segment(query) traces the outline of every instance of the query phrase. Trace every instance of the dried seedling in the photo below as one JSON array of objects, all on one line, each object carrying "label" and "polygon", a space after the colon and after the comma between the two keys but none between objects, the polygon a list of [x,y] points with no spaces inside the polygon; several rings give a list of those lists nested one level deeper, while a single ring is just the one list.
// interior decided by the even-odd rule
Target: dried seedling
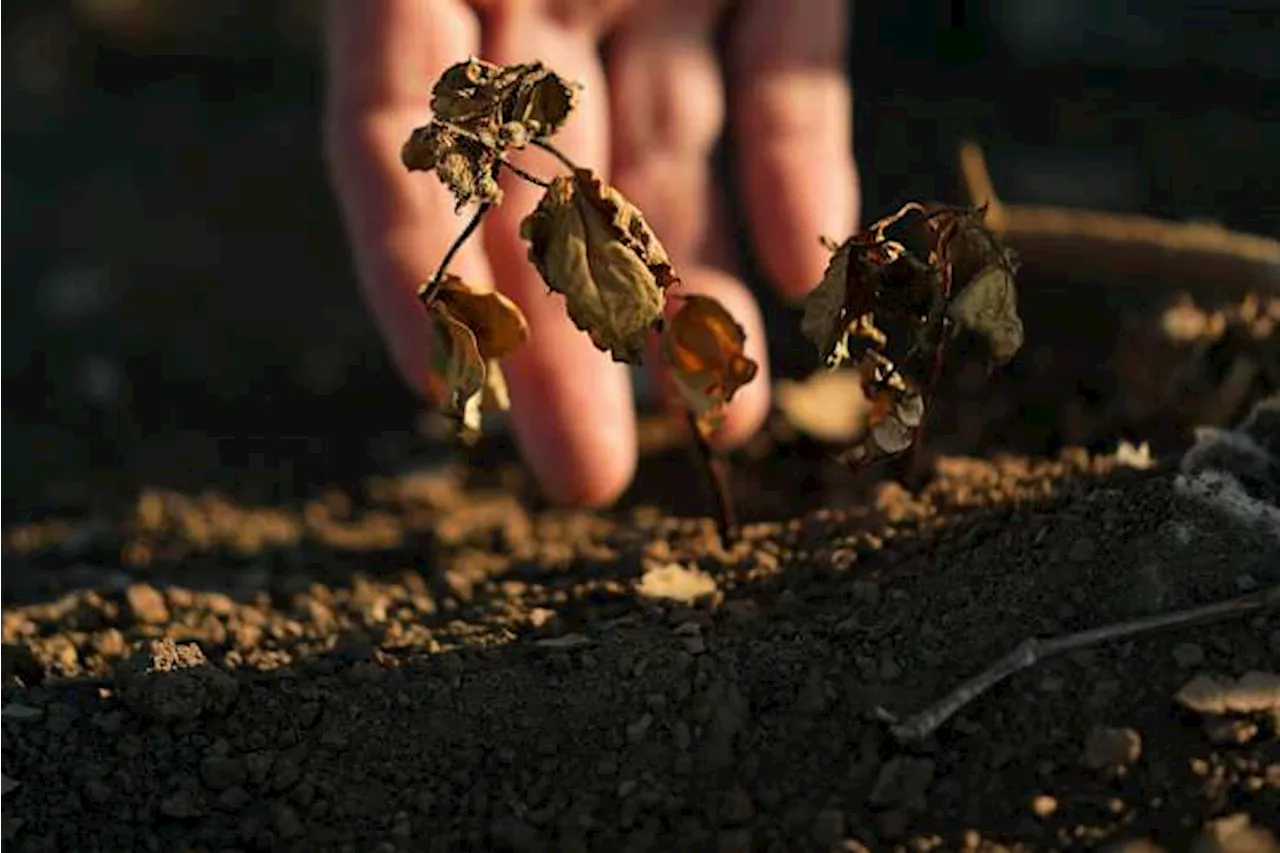
[{"label": "dried seedling", "polygon": [[[528,245],[528,258],[551,290],[563,295],[569,319],[615,361],[640,364],[648,335],[658,334],[660,352],[687,409],[693,437],[718,499],[720,531],[726,538],[734,523],[723,461],[713,453],[708,442],[737,390],[756,376],[758,366],[744,354],[744,330],[720,303],[707,296],[669,293],[681,283],[666,252],[639,209],[590,169],[579,166],[549,142],[574,111],[580,87],[536,62],[502,67],[471,57],[448,68],[433,86],[431,122],[414,130],[401,150],[402,162],[410,171],[433,171],[454,196],[459,210],[475,204],[474,214],[419,295],[433,325],[432,383],[439,406],[459,423],[459,434],[468,441],[479,432],[482,410],[509,407],[498,361],[528,340],[529,328],[517,305],[499,294],[478,293],[447,270],[448,264],[491,209],[503,201],[498,176],[503,169],[544,189],[542,201],[523,221],[519,232]],[[509,153],[531,146],[541,148],[555,156],[568,172],[545,180],[509,162]]]},{"label": "dried seedling", "polygon": [[[865,424],[858,437],[839,454],[842,461],[857,467],[900,454],[919,443],[934,386],[939,376],[948,342],[963,330],[984,340],[991,368],[1009,361],[1023,345],[1023,326],[1017,311],[1014,255],[984,223],[986,208],[911,203],[840,244],[823,240],[832,253],[824,278],[805,300],[801,331],[815,344],[828,370],[848,365],[859,377],[868,406]],[[923,245],[923,252],[913,251],[907,244],[911,239]]]}]

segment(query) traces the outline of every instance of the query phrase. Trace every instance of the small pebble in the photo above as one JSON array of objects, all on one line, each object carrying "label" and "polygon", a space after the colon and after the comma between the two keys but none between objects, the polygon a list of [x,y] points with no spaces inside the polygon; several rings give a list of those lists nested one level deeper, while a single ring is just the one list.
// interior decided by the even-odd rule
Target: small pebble
[{"label": "small pebble", "polygon": [[1205,721],[1204,730],[1207,738],[1215,744],[1228,745],[1242,745],[1249,742],[1257,735],[1259,728],[1257,724],[1252,721],[1244,719],[1220,718],[1210,718]]},{"label": "small pebble", "polygon": [[1123,768],[1136,762],[1141,754],[1142,742],[1141,735],[1135,730],[1128,728],[1115,728],[1099,726],[1092,729],[1087,737],[1081,761],[1085,767],[1095,770],[1115,770]]},{"label": "small pebble", "polygon": [[1043,819],[1052,815],[1057,811],[1058,803],[1054,797],[1042,794],[1034,797],[1031,802],[1031,810],[1036,817]]}]

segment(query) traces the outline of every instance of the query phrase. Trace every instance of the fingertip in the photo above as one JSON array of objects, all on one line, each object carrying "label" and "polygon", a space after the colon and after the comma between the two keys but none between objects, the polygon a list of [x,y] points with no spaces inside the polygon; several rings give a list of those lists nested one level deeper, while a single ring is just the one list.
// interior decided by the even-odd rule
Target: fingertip
[{"label": "fingertip", "polygon": [[511,386],[512,418],[522,455],[546,498],[557,505],[596,508],[612,504],[626,490],[634,476],[637,456],[637,441],[628,373],[620,366],[590,357],[601,353],[558,354],[549,364],[538,357],[547,353],[532,349],[513,355],[507,370]]},{"label": "fingertip", "polygon": [[831,255],[821,242],[824,237],[842,241],[852,234],[856,223],[860,194],[857,170],[849,152],[817,142],[781,138],[755,141],[744,152],[742,168],[754,243],[765,271],[783,298],[798,300],[819,285]]}]

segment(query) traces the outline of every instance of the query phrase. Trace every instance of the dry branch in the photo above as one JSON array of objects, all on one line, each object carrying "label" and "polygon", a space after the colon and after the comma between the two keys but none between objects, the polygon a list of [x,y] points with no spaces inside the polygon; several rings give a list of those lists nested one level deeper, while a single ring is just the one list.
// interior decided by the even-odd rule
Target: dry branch
[{"label": "dry branch", "polygon": [[1213,604],[1116,623],[1080,632],[1047,639],[1030,638],[976,676],[964,682],[940,700],[902,722],[892,722],[891,731],[899,741],[914,741],[926,738],[962,709],[1009,676],[1054,656],[1136,636],[1232,618],[1280,606],[1280,584],[1266,589]]},{"label": "dry branch", "polygon": [[1198,283],[1239,296],[1253,290],[1280,291],[1280,239],[1233,231],[1212,223],[1170,221],[1150,217],[1091,210],[1003,203],[994,189],[981,148],[970,141],[960,146],[959,163],[963,184],[972,204],[988,203],[987,225],[1016,248],[1021,258],[1041,268],[1070,270],[1073,274],[1119,285],[1149,283],[1162,288]]}]

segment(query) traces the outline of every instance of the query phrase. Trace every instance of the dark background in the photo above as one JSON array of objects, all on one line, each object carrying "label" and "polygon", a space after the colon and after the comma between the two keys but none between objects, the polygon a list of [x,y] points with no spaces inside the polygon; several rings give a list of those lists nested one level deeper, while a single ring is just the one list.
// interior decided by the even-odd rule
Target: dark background
[{"label": "dark background", "polygon": [[[318,45],[317,3],[300,0],[241,3],[181,0],[9,0],[4,19],[4,519],[95,505],[150,482],[245,487],[245,467],[269,472],[262,491],[302,489],[403,462],[414,449],[416,408],[390,368],[359,297],[321,158],[318,116],[324,80]],[[1239,230],[1280,234],[1280,51],[1275,50],[1280,4],[1082,3],[1066,0],[1015,0],[997,4],[854,3],[851,70],[856,89],[856,141],[868,218],[911,198],[958,199],[954,153],[963,136],[981,141],[1003,199],[1213,220]]]}]

